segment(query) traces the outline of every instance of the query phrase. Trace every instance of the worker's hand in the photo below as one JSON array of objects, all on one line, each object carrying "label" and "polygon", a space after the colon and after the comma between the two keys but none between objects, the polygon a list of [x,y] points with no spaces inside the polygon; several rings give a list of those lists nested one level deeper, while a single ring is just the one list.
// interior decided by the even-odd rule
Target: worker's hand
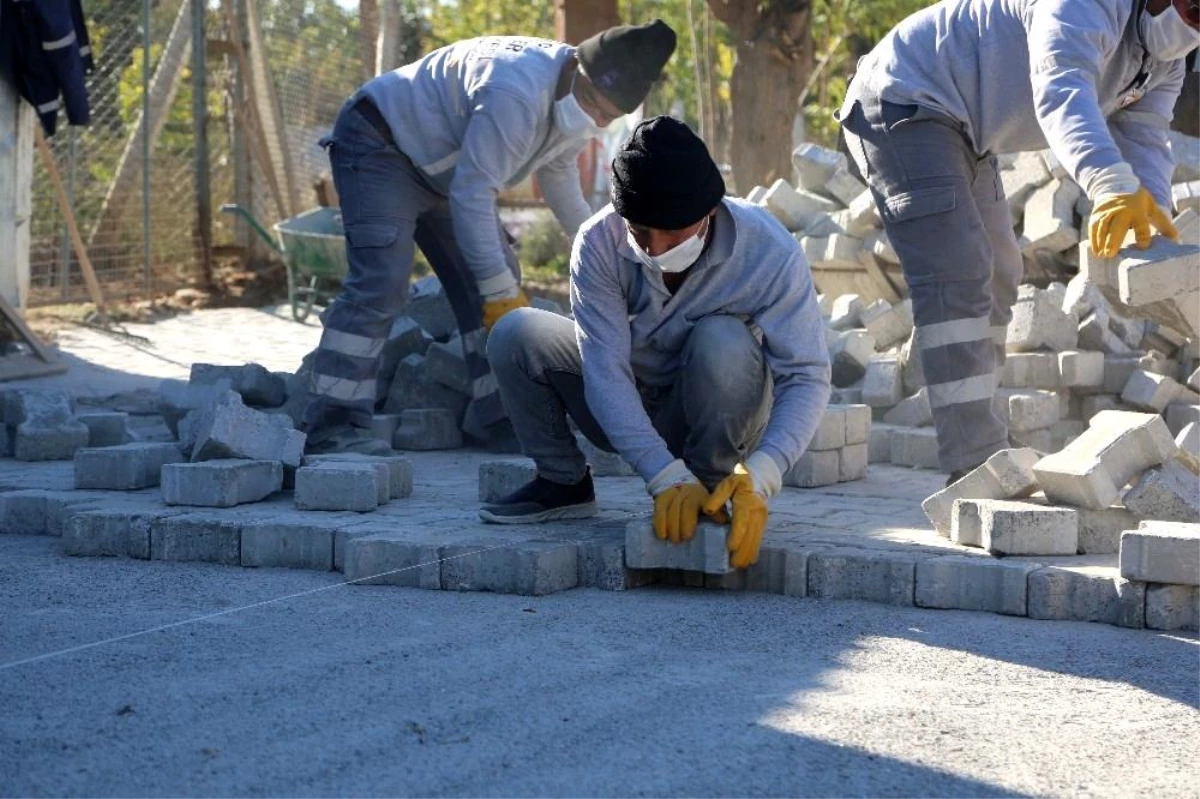
[{"label": "worker's hand", "polygon": [[702,507],[709,498],[709,493],[682,461],[677,459],[666,467],[650,481],[647,488],[654,498],[653,526],[657,537],[678,544],[691,540],[695,533]]},{"label": "worker's hand", "polygon": [[1151,226],[1173,240],[1177,240],[1178,233],[1166,213],[1158,206],[1153,197],[1145,187],[1139,187],[1135,193],[1114,195],[1100,201],[1092,211],[1089,226],[1090,249],[1099,257],[1110,258],[1117,255],[1129,230],[1134,230],[1137,246],[1142,249],[1149,247],[1152,235]]},{"label": "worker's hand", "polygon": [[757,451],[743,464],[738,464],[732,473],[716,486],[703,509],[704,513],[720,518],[728,501],[732,506],[731,530],[727,540],[727,547],[731,554],[730,561],[733,568],[747,568],[757,561],[768,518],[768,498],[780,490],[782,478],[779,469],[769,455]]},{"label": "worker's hand", "polygon": [[530,303],[523,289],[518,288],[514,297],[501,297],[483,301],[483,324],[488,333],[500,318],[514,309],[522,307],[528,307]]}]

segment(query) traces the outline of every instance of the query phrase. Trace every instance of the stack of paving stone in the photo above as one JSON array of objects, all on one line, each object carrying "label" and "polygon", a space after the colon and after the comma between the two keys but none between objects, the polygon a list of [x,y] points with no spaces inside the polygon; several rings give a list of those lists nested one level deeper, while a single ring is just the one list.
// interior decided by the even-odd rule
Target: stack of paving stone
[{"label": "stack of paving stone", "polygon": [[128,417],[126,413],[97,411],[82,413],[78,412],[73,398],[68,392],[57,390],[16,389],[0,392],[0,416],[4,420],[0,432],[0,455],[26,461],[71,460],[80,449],[126,443],[130,437],[127,426]]}]

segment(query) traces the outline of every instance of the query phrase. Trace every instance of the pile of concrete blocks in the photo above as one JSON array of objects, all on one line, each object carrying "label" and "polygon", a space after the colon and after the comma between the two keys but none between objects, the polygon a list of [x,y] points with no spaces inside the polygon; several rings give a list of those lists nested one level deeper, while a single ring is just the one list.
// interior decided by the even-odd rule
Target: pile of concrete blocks
[{"label": "pile of concrete blocks", "polygon": [[832,404],[826,407],[818,427],[805,452],[783,477],[783,485],[797,488],[812,488],[860,480],[866,477],[869,460],[869,442],[871,435],[871,409],[863,404]]}]

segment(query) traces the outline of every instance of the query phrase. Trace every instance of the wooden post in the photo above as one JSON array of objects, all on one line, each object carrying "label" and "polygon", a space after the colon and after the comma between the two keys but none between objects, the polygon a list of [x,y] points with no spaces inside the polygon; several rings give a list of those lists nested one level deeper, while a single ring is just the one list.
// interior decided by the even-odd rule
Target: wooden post
[{"label": "wooden post", "polygon": [[574,45],[603,30],[621,24],[617,0],[555,0],[555,39]]},{"label": "wooden post", "polygon": [[199,268],[202,287],[210,291],[215,290],[212,259],[212,222],[210,176],[207,129],[208,114],[207,109],[206,48],[203,44],[207,41],[206,28],[207,0],[192,0],[192,40],[197,45],[192,48],[192,63],[191,67],[192,91],[193,162],[194,195],[196,204],[197,242],[199,249]]},{"label": "wooden post", "polygon": [[0,295],[15,307],[24,307],[28,297],[30,278],[30,233],[32,166],[35,114],[33,110],[7,81],[0,79]]}]

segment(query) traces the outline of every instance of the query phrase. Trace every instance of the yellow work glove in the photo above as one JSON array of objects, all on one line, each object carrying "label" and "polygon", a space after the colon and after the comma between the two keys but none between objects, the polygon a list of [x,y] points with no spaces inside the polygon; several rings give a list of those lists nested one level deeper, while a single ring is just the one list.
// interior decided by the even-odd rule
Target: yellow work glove
[{"label": "yellow work glove", "polygon": [[1151,226],[1174,241],[1178,238],[1178,233],[1167,214],[1158,206],[1153,197],[1146,188],[1142,187],[1132,194],[1118,194],[1102,200],[1091,212],[1089,227],[1089,238],[1092,252],[1101,257],[1110,258],[1117,255],[1129,230],[1134,231],[1138,248],[1145,249],[1150,245],[1152,235]]},{"label": "yellow work glove", "polygon": [[512,297],[487,300],[483,302],[483,326],[489,333],[498,320],[509,312],[517,308],[530,306],[529,300],[523,290],[518,288],[516,296]]},{"label": "yellow work glove", "polygon": [[666,467],[648,483],[647,489],[654,499],[653,525],[657,538],[677,544],[691,540],[695,533],[702,507],[709,498],[709,493],[682,461],[677,459]]},{"label": "yellow work glove", "polygon": [[703,509],[704,513],[719,518],[727,502],[732,504],[731,527],[727,542],[731,565],[735,568],[747,568],[757,561],[768,518],[768,498],[780,489],[782,476],[771,457],[762,452],[756,452],[743,464],[738,464],[732,473],[716,486]]}]

